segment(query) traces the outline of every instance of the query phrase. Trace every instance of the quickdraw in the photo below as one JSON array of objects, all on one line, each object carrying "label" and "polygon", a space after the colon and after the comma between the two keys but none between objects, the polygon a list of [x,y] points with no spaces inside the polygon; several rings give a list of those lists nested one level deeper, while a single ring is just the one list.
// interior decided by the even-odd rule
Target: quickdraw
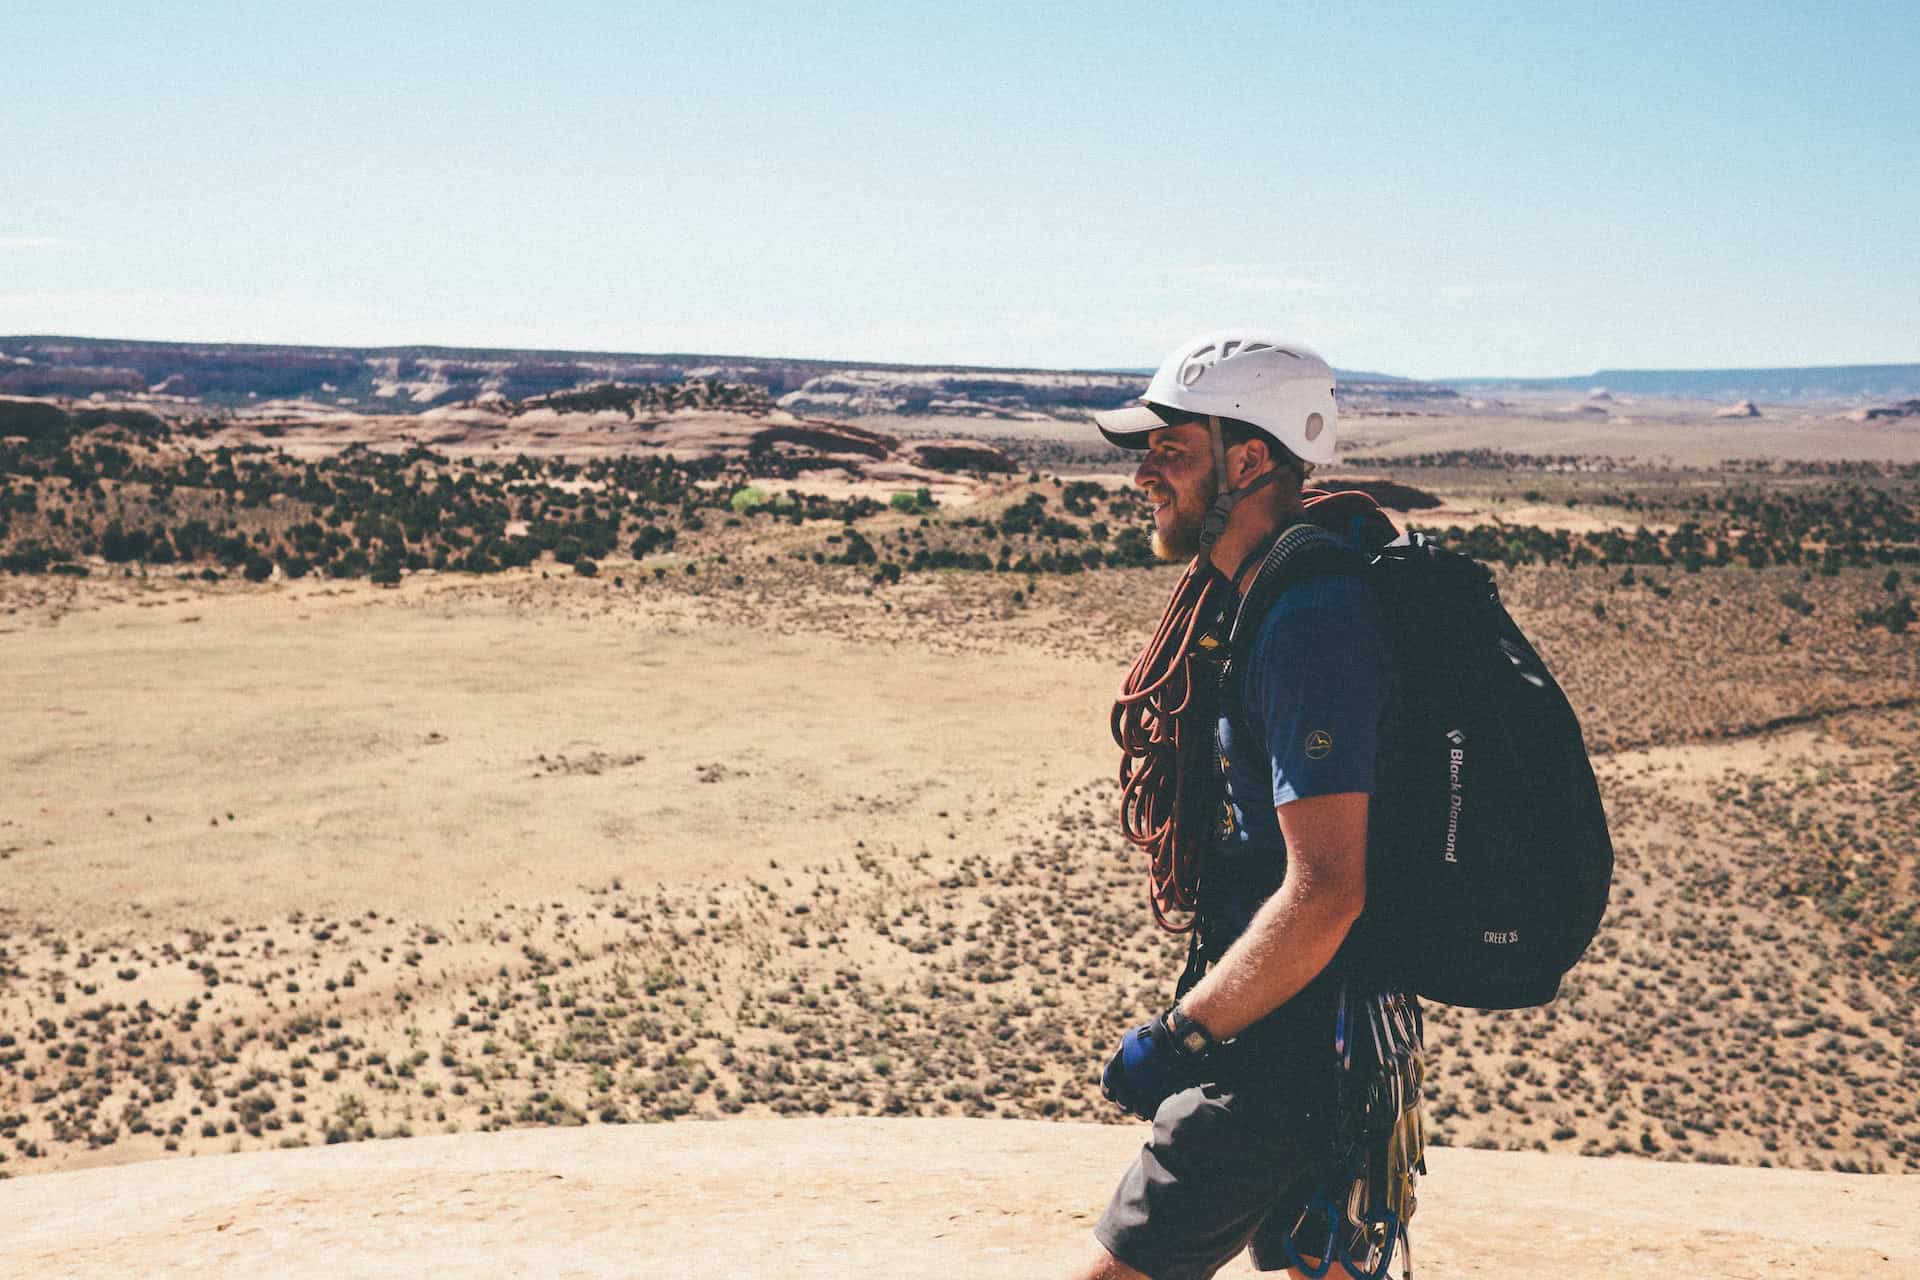
[{"label": "quickdraw", "polygon": [[1408,1224],[1417,1207],[1416,1180],[1425,1173],[1422,1107],[1424,1026],[1417,1000],[1401,992],[1374,993],[1357,1002],[1344,984],[1337,1007],[1334,1048],[1341,1065],[1339,1121],[1323,1184],[1305,1206],[1285,1242],[1287,1261],[1311,1280],[1320,1280],[1337,1260],[1353,1280],[1386,1280],[1397,1252],[1402,1264],[1402,1280],[1413,1280]]}]

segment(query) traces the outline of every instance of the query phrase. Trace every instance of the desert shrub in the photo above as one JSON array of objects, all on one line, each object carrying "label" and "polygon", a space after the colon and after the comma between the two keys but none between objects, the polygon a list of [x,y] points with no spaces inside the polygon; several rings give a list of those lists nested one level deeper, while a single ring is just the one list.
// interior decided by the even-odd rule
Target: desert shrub
[{"label": "desert shrub", "polygon": [[1139,527],[1131,525],[1121,530],[1106,553],[1107,562],[1116,567],[1147,567],[1157,563],[1148,535]]},{"label": "desert shrub", "polygon": [[1893,603],[1876,608],[1860,610],[1857,616],[1857,625],[1863,630],[1875,627],[1883,627],[1891,633],[1898,634],[1904,633],[1920,617],[1916,612],[1910,597],[1901,595]]},{"label": "desert shrub", "polygon": [[923,514],[931,511],[936,507],[937,503],[928,487],[922,486],[912,493],[900,492],[892,495],[889,504],[893,510],[909,514]]},{"label": "desert shrub", "polygon": [[1062,504],[1069,513],[1080,516],[1091,516],[1094,511],[1094,503],[1107,493],[1105,486],[1093,481],[1074,481],[1066,486],[1062,495]]},{"label": "desert shrub", "polygon": [[1032,532],[1036,524],[1043,515],[1046,497],[1037,493],[1030,495],[1019,504],[1009,507],[1000,517],[999,528],[1004,536],[1014,536]]},{"label": "desert shrub", "polygon": [[873,564],[878,562],[877,552],[869,540],[856,529],[848,527],[843,535],[844,549],[840,554],[829,558],[834,563],[850,565]]},{"label": "desert shrub", "polygon": [[100,550],[103,557],[110,563],[124,563],[143,558],[150,546],[150,535],[143,531],[126,531],[116,519],[108,525],[101,535]]}]

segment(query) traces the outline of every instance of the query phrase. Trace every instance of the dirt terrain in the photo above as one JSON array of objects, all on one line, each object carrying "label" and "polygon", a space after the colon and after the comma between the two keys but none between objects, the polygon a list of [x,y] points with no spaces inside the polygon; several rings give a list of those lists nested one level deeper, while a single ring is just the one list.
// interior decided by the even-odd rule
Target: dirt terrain
[{"label": "dirt terrain", "polygon": [[[164,1181],[142,1166],[54,1175],[2,1187],[13,1255],[25,1274],[53,1278],[159,1273],[217,1277],[603,1276],[820,1277],[963,1274],[1006,1280],[1064,1274],[1088,1255],[1088,1230],[1108,1181],[1140,1140],[1137,1127],[994,1120],[844,1118],[533,1131],[218,1157],[168,1167]],[[1663,1275],[1668,1277],[1910,1275],[1920,1266],[1920,1232],[1912,1223],[1910,1182],[1896,1178],[1600,1161],[1443,1149],[1433,1153],[1414,1242],[1417,1275],[1484,1275],[1500,1266],[1539,1276]],[[1243,1258],[1219,1273],[1228,1278],[1256,1275]]]},{"label": "dirt terrain", "polygon": [[[1026,508],[1086,524],[1049,471],[955,483],[933,508],[878,508],[833,533],[759,509],[684,527],[672,553],[608,554],[588,576],[550,558],[484,575],[410,568],[394,588],[354,578],[231,577],[91,558],[89,575],[0,574],[4,802],[0,816],[0,1175],[55,1174],[149,1161],[327,1146],[524,1128],[733,1117],[1112,1121],[1093,1077],[1116,1032],[1166,1001],[1180,946],[1151,928],[1140,869],[1116,835],[1108,701],[1172,582],[1166,568],[913,570],[913,547],[1026,546],[1005,514]],[[1913,990],[1920,947],[1920,801],[1910,751],[1920,727],[1920,648],[1889,602],[1907,599],[1912,567],[1779,560],[1734,549],[1743,512],[1830,501],[1819,475],[1744,469],[1722,443],[1665,463],[1610,436],[1562,466],[1549,422],[1477,439],[1481,462],[1443,456],[1472,437],[1411,419],[1356,423],[1354,455],[1441,499],[1422,527],[1584,534],[1660,529],[1659,561],[1505,563],[1500,589],[1581,710],[1615,831],[1620,875],[1603,935],[1550,1009],[1501,1015],[1430,1010],[1433,1241],[1442,1274],[1470,1274],[1467,1228],[1497,1230],[1449,1178],[1491,1179],[1543,1216],[1606,1186],[1686,1225],[1653,1256],[1685,1275],[1798,1257],[1757,1237],[1716,1237],[1723,1173],[1785,1224],[1904,1190],[1920,1159]],[[208,1244],[166,1213],[85,1236],[34,1198],[42,1177],[0,1185],[0,1205],[33,1214],[35,1274],[77,1274],[142,1239],[213,1267],[254,1265],[316,1225],[293,1191],[269,1204],[259,1186],[334,1165],[203,1162],[207,1203],[265,1206],[273,1231]],[[1061,1128],[1075,1160],[1003,1235],[969,1218],[954,1237],[1017,1259],[1063,1257],[1106,1195],[1127,1131]],[[1846,448],[1879,466],[1860,489],[1912,512],[1910,437],[1854,425]],[[870,1197],[920,1225],[934,1186],[973,1186],[927,1136],[913,1167]],[[664,1147],[737,1196],[724,1125]],[[1729,522],[1704,570],[1680,568],[1681,530],[1705,511]],[[1594,1223],[1559,1275],[1609,1270],[1609,1208]],[[150,1201],[172,1185],[156,1165],[115,1172],[114,1195]],[[582,1161],[589,1182],[626,1157],[515,1149],[514,1160]],[[834,1189],[818,1182],[807,1200],[833,1231]],[[419,1228],[459,1220],[440,1192]],[[485,1141],[444,1158],[490,1167]],[[848,1247],[884,1251],[890,1236],[853,1233]],[[1651,1161],[1757,1168],[1654,1170]],[[852,529],[877,555],[847,554]]]}]

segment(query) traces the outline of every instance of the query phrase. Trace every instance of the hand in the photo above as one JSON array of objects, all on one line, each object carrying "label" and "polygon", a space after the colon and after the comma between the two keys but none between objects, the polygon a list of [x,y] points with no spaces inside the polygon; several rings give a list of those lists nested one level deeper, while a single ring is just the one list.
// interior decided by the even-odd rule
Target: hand
[{"label": "hand", "polygon": [[1139,1118],[1151,1120],[1161,1103],[1173,1094],[1200,1082],[1194,1061],[1182,1050],[1162,1015],[1128,1032],[1105,1066],[1101,1079],[1104,1096]]}]

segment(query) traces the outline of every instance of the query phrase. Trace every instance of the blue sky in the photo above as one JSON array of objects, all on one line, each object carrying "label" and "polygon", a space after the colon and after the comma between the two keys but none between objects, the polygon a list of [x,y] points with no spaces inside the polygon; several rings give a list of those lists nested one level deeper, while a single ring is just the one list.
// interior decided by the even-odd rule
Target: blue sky
[{"label": "blue sky", "polygon": [[1422,376],[1575,374],[1599,368],[1920,362],[1920,13],[1907,4],[1447,5],[564,4],[16,4],[8,5],[9,84],[0,104],[0,332],[240,341],[529,346],[1081,367],[1149,366],[1190,331],[1261,322],[1317,346],[1342,366]]}]

